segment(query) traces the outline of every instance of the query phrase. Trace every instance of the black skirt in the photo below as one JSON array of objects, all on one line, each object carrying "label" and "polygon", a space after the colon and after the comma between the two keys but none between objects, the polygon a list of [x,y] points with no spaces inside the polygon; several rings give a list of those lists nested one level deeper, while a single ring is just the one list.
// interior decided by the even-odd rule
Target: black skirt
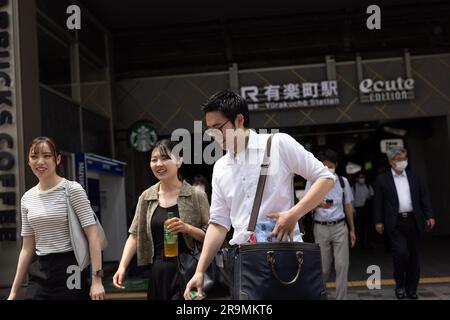
[{"label": "black skirt", "polygon": [[79,269],[74,270],[77,266],[77,262],[73,251],[63,253],[56,253],[43,256],[36,256],[28,268],[29,279],[25,297],[26,300],[89,300],[90,286],[88,280],[88,274],[86,269],[80,272]]},{"label": "black skirt", "polygon": [[147,298],[149,300],[178,300],[182,299],[180,284],[178,276],[178,263],[176,258],[169,258],[155,257],[154,262],[150,265]]}]

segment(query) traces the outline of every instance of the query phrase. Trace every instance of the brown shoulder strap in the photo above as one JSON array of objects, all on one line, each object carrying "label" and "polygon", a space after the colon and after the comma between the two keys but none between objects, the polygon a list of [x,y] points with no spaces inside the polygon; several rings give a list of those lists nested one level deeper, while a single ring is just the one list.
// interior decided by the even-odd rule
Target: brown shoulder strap
[{"label": "brown shoulder strap", "polygon": [[257,221],[258,215],[260,208],[262,200],[263,193],[268,170],[272,139],[273,135],[270,135],[267,141],[266,149],[265,149],[263,161],[261,165],[261,169],[259,178],[255,197],[252,210],[250,219],[247,230],[250,231],[254,231]]}]

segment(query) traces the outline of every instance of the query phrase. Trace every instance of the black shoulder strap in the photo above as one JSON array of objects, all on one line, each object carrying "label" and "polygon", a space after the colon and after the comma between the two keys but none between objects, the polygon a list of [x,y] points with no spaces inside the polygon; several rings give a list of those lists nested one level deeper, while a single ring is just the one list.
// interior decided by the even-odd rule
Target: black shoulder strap
[{"label": "black shoulder strap", "polygon": [[345,211],[345,183],[342,176],[338,175],[337,176],[339,180],[340,184],[340,185],[342,189],[343,194],[342,199],[342,204]]}]

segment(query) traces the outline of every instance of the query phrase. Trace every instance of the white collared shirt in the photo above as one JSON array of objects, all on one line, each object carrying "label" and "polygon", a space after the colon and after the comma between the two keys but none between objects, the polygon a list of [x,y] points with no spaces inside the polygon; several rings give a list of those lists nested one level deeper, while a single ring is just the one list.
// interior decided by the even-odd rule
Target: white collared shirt
[{"label": "white collared shirt", "polygon": [[[323,208],[319,208],[315,209],[314,214],[314,220],[325,222],[337,221],[341,219],[345,218],[344,206],[342,202],[344,192],[345,198],[345,204],[349,204],[354,200],[352,191],[347,178],[343,177],[342,178],[344,182],[344,189],[343,191],[336,174],[332,174],[336,177],[336,182],[331,190],[325,197],[325,199],[333,200],[331,207],[327,209]],[[312,184],[311,181],[307,181],[305,188],[305,193],[309,190]]]},{"label": "white collared shirt", "polygon": [[[247,230],[260,173],[260,165],[263,159],[265,147],[269,134],[258,134],[250,130],[247,148],[234,156],[230,151],[216,162],[214,166],[212,181],[212,201],[210,211],[210,223],[218,224],[229,230],[232,224],[234,230],[234,235],[230,241],[230,245],[246,243],[251,235]],[[294,139],[286,134],[280,133],[273,136],[269,169],[259,213],[258,220],[266,219],[266,214],[284,212],[294,206],[293,175],[298,174],[309,180],[316,180],[320,178],[326,178],[335,179],[326,167]],[[294,241],[302,241],[298,225],[294,229]]]},{"label": "white collared shirt", "polygon": [[394,181],[398,196],[399,204],[399,213],[404,212],[412,212],[413,208],[411,196],[409,183],[405,169],[399,176],[391,167],[392,176],[393,174]]}]

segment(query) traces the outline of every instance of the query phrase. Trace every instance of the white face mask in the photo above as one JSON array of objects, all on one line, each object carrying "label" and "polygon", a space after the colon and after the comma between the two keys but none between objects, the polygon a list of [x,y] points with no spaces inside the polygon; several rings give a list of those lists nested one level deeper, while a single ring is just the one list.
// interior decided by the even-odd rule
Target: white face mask
[{"label": "white face mask", "polygon": [[329,171],[334,174],[335,172],[335,168],[328,168]]},{"label": "white face mask", "polygon": [[396,170],[401,172],[405,170],[408,164],[408,161],[406,160],[402,160],[404,161],[399,161],[395,163],[395,168]]}]

